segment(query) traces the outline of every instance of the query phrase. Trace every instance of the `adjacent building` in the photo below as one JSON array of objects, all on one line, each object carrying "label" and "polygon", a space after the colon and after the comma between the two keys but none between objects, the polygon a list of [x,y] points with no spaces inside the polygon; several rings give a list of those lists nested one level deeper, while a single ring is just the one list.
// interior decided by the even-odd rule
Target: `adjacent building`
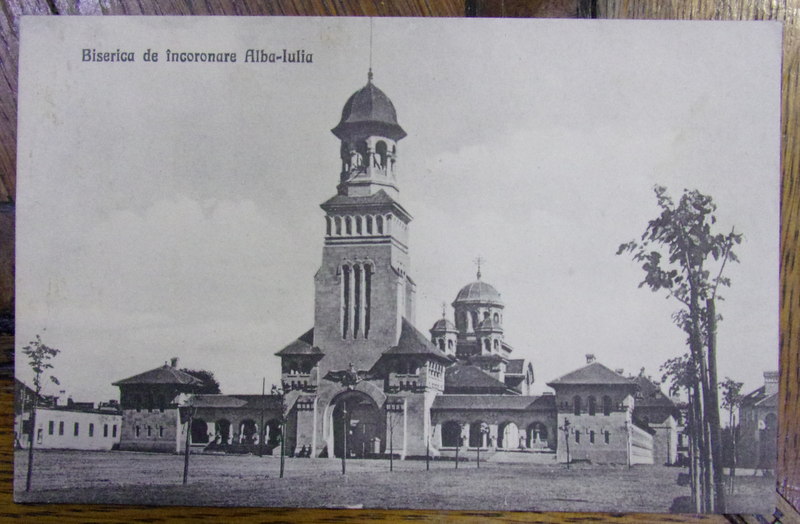
[{"label": "adjacent building", "polygon": [[747,468],[774,469],[777,461],[778,387],[779,375],[777,371],[768,371],[763,373],[764,379],[764,385],[744,396],[739,408],[740,424],[736,449],[738,467]]}]

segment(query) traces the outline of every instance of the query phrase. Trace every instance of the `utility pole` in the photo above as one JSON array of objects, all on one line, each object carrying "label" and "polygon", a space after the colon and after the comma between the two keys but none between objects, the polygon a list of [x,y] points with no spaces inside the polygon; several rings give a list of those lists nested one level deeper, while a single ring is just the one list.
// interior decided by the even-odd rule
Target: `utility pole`
[{"label": "utility pole", "polygon": [[570,462],[571,462],[569,446],[570,422],[566,417],[563,426],[557,428],[564,432],[565,437],[566,459],[566,465],[567,469],[570,469]]},{"label": "utility pole", "polygon": [[463,442],[463,436],[459,435],[456,448],[455,461],[455,469],[458,469],[459,455],[459,451],[461,446]]},{"label": "utility pole", "polygon": [[260,421],[259,430],[260,428],[259,443],[259,456],[263,458],[264,441],[265,437],[264,418],[265,389],[265,377],[262,377],[262,391]]},{"label": "utility pole", "polygon": [[343,400],[342,405],[343,409],[342,413],[343,435],[342,464],[342,474],[345,475],[346,473],[346,465],[347,443],[347,434],[349,429],[347,419],[346,400]]},{"label": "utility pole", "polygon": [[[394,471],[393,470],[393,431],[394,419],[393,414],[390,418],[390,422],[389,431],[390,435],[389,439],[390,449],[390,472]],[[387,411],[387,417],[392,410],[390,407],[390,411]]]},{"label": "utility pole", "polygon": [[183,481],[182,480],[183,485],[186,485],[188,480],[189,460],[190,450],[190,444],[191,430],[194,408],[189,406],[185,408],[186,410],[187,416],[184,458]]}]

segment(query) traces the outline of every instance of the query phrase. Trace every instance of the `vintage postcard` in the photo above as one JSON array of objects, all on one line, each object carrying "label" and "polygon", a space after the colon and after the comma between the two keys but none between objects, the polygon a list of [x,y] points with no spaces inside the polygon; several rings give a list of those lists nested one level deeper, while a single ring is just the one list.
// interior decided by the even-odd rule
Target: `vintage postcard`
[{"label": "vintage postcard", "polygon": [[31,17],[22,20],[20,60],[16,347],[15,500],[22,502],[660,512],[772,512],[777,428],[780,102],[781,26],[776,23],[729,23],[357,18]]}]

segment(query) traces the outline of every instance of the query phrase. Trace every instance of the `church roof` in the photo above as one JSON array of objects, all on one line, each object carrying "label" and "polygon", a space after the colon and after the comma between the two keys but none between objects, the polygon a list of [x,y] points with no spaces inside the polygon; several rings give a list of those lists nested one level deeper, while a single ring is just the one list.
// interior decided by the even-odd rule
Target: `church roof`
[{"label": "church roof", "polygon": [[289,344],[279,351],[274,354],[278,356],[291,355],[317,355],[322,356],[323,352],[318,348],[312,345],[314,340],[313,335],[314,330],[312,328],[297,339]]},{"label": "church roof", "polygon": [[423,355],[450,362],[450,360],[441,350],[434,345],[407,320],[403,317],[402,321],[401,332],[397,345],[390,348],[382,353],[385,355]]},{"label": "church roof", "polygon": [[445,394],[436,396],[432,406],[432,410],[545,410],[551,410],[555,408],[555,395],[533,396],[508,395],[464,394]]},{"label": "church roof", "polygon": [[507,386],[479,368],[475,366],[466,364],[456,364],[447,368],[445,374],[445,393],[469,392],[472,393],[483,393],[516,394],[516,392],[510,391]]},{"label": "church roof", "polygon": [[524,366],[525,362],[525,359],[511,359],[507,361],[506,374],[524,374],[525,372]]},{"label": "church roof", "polygon": [[326,211],[334,211],[338,209],[345,209],[354,207],[363,208],[371,208],[369,207],[383,208],[391,206],[410,220],[411,216],[406,209],[382,189],[370,195],[364,196],[352,196],[337,194],[321,204],[321,208]]},{"label": "church roof", "polygon": [[629,379],[615,372],[598,362],[593,362],[585,366],[569,373],[553,381],[547,383],[548,386],[570,385],[581,384],[623,385],[635,387],[633,382]]},{"label": "church roof", "polygon": [[453,305],[461,303],[486,303],[502,305],[500,294],[493,286],[480,280],[478,280],[463,287],[458,293]]},{"label": "church roof", "polygon": [[481,321],[478,326],[477,331],[501,331],[503,330],[499,322],[497,322],[490,316]]},{"label": "church roof", "polygon": [[455,325],[446,318],[441,318],[436,322],[430,330],[432,332],[443,332],[447,331],[452,332],[457,332]]},{"label": "church roof", "polygon": [[350,96],[343,108],[340,121],[332,131],[338,138],[343,139],[364,129],[373,130],[379,134],[398,141],[407,135],[398,123],[395,107],[387,95],[371,82],[371,71],[369,81],[365,86]]},{"label": "church roof", "polygon": [[111,384],[117,386],[122,385],[145,384],[170,384],[181,385],[202,386],[203,382],[195,377],[172,366],[166,364],[162,366],[118,381]]}]

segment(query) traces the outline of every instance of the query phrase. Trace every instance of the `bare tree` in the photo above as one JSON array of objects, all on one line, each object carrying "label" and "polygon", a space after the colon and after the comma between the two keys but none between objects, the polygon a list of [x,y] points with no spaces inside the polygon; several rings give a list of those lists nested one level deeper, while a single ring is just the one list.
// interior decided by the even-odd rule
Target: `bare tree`
[{"label": "bare tree", "polygon": [[41,337],[38,333],[34,340],[30,341],[22,350],[24,355],[28,358],[28,363],[34,374],[33,383],[34,391],[29,422],[29,439],[28,462],[26,482],[26,491],[30,491],[31,487],[34,456],[34,443],[36,435],[36,411],[43,388],[43,383],[47,376],[52,383],[59,384],[59,380],[48,371],[53,368],[51,360],[57,356],[60,350],[46,345],[41,341]]},{"label": "bare tree", "polygon": [[732,461],[730,469],[729,493],[733,495],[734,487],[734,480],[736,473],[736,452],[738,425],[735,419],[735,412],[740,405],[743,397],[741,393],[743,383],[734,380],[727,376],[724,381],[719,385],[722,392],[722,408],[728,410],[729,416],[729,427],[731,435],[731,449]]}]

